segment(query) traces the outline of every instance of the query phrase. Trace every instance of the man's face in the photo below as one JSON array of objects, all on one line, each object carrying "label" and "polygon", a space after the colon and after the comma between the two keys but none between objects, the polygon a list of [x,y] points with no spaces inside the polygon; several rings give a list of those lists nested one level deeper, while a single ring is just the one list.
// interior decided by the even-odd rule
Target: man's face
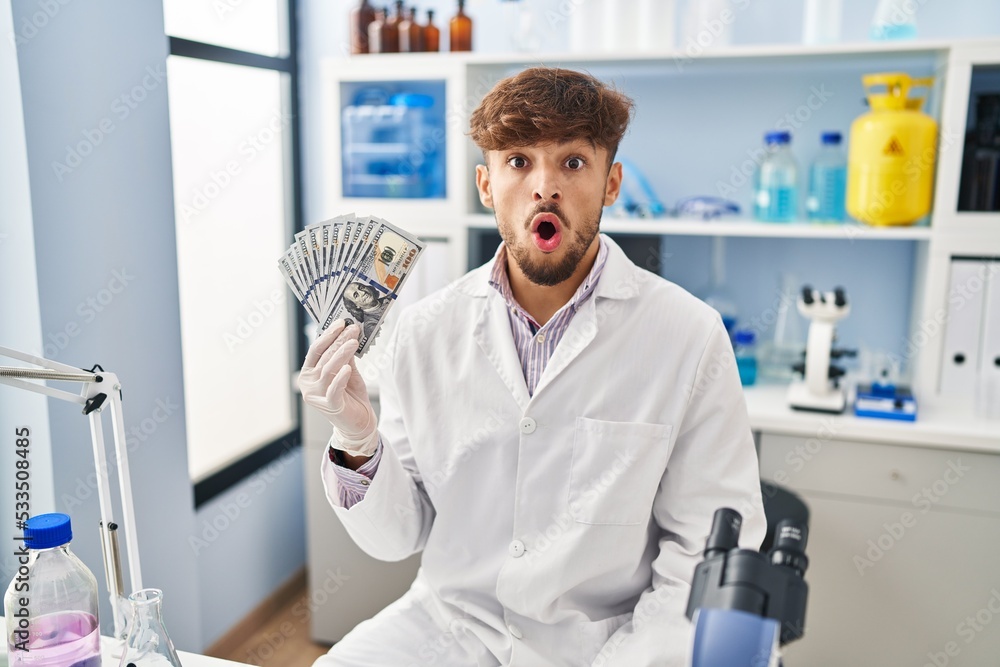
[{"label": "man's face", "polygon": [[374,294],[363,285],[352,283],[347,287],[346,295],[351,301],[363,309],[369,309],[375,305],[376,301]]},{"label": "man's face", "polygon": [[612,204],[617,198],[621,183],[621,165],[616,163],[608,170],[608,151],[581,139],[559,144],[548,143],[488,152],[486,166],[477,166],[477,185],[483,205],[494,209],[499,231],[511,257],[529,280],[536,284],[549,286],[559,284],[569,278],[596,239],[603,207]]}]

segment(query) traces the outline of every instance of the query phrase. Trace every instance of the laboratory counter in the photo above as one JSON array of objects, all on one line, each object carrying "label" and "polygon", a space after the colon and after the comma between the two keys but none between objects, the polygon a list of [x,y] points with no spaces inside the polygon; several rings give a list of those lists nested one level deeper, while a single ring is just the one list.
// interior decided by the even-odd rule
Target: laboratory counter
[{"label": "laboratory counter", "polygon": [[[239,667],[246,664],[206,656],[183,651],[177,651],[178,655],[184,667]],[[113,655],[116,642],[113,638],[101,636],[102,660],[102,664],[110,666],[119,664],[120,655],[117,657]]]},{"label": "laboratory counter", "polygon": [[1000,454],[1000,421],[976,418],[968,407],[958,406],[942,401],[935,402],[918,400],[917,420],[913,422],[854,416],[849,410],[840,415],[798,411],[789,407],[787,397],[787,385],[776,384],[770,385],[765,384],[745,388],[746,403],[753,431],[826,440],[846,440]]}]

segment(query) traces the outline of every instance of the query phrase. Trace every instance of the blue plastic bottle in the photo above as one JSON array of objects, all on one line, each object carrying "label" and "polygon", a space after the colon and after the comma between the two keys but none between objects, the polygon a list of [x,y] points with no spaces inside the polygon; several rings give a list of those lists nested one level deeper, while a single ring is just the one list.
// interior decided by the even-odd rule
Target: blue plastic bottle
[{"label": "blue plastic bottle", "polygon": [[798,186],[798,165],[790,149],[791,135],[788,131],[767,132],[764,139],[769,154],[760,165],[757,174],[754,201],[754,213],[757,220],[769,222],[790,222],[796,219],[798,212],[797,192]]},{"label": "blue plastic bottle", "polygon": [[756,339],[755,332],[748,330],[737,330],[733,336],[733,344],[741,385],[748,386],[755,384],[757,374]]},{"label": "blue plastic bottle", "polygon": [[846,215],[845,209],[846,193],[846,159],[841,148],[842,135],[838,132],[824,132],[821,136],[822,146],[820,154],[813,163],[810,170],[809,193],[806,205],[809,220],[817,222],[844,222]]}]

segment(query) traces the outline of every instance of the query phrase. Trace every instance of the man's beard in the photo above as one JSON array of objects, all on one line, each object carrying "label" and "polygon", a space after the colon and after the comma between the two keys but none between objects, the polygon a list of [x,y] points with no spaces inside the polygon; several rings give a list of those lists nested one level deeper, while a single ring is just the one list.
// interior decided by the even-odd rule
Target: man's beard
[{"label": "man's beard", "polygon": [[555,286],[569,279],[575,272],[599,231],[599,225],[603,209],[599,209],[593,219],[572,227],[574,232],[579,231],[581,235],[573,234],[574,242],[569,242],[568,228],[565,223],[566,219],[557,204],[548,204],[536,208],[528,217],[525,228],[530,229],[531,222],[535,216],[541,213],[553,213],[561,219],[564,236],[563,244],[570,243],[564,252],[563,258],[557,263],[553,264],[549,261],[537,262],[531,257],[529,244],[534,244],[530,238],[522,245],[518,244],[514,235],[503,225],[497,225],[508,252],[523,273],[532,283],[542,286]]}]

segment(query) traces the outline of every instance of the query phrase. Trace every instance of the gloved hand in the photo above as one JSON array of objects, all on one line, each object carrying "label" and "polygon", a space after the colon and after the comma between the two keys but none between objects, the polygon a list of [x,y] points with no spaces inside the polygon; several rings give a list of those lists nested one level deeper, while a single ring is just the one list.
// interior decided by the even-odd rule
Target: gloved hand
[{"label": "gloved hand", "polygon": [[324,414],[334,427],[334,446],[354,456],[370,457],[375,453],[379,439],[375,415],[369,399],[365,383],[355,365],[354,356],[359,344],[360,325],[345,326],[345,320],[338,320],[313,342],[308,351],[297,380],[298,385],[304,400]]}]

